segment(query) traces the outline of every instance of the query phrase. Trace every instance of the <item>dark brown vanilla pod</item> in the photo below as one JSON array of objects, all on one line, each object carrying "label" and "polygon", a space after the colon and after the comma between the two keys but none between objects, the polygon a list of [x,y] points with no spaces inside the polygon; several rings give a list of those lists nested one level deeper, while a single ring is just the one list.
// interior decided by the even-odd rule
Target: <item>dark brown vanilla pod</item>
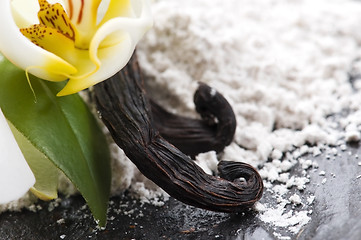
[{"label": "dark brown vanilla pod", "polygon": [[152,109],[154,123],[161,136],[174,145],[184,153],[194,158],[197,154],[213,150],[220,153],[224,148],[232,142],[236,128],[236,119],[232,108],[226,99],[218,92],[214,89],[201,82],[198,88],[194,95],[194,102],[196,107],[196,111],[201,115],[202,119],[194,119],[180,116],[170,113],[153,101],[151,101],[151,111]]},{"label": "dark brown vanilla pod", "polygon": [[[248,164],[240,162],[226,161],[220,161],[218,165],[219,176],[222,178],[230,181],[242,183],[251,187],[245,187],[244,192],[250,196],[258,197],[262,195],[263,184],[262,180],[258,174],[253,174],[256,170]],[[254,188],[258,188],[261,192],[254,192]]]},{"label": "dark brown vanilla pod", "polygon": [[[224,178],[208,175],[186,155],[163,138],[156,129],[153,121],[149,102],[145,94],[141,74],[135,58],[133,58],[123,70],[111,78],[95,86],[94,93],[95,100],[103,121],[108,128],[114,140],[130,159],[145,176],[162,188],[173,197],[187,204],[214,211],[229,212],[239,212],[252,205],[261,198],[263,189],[262,179],[255,169],[245,163],[231,166],[227,163],[220,162],[220,171]],[[245,182],[239,181],[239,178],[244,178]]]}]

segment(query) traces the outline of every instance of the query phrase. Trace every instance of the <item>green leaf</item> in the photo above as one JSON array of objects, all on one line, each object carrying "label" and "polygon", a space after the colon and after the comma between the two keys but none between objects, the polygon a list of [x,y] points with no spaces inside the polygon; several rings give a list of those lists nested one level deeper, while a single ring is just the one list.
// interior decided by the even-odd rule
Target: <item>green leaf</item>
[{"label": "green leaf", "polygon": [[24,72],[0,56],[0,106],[5,116],[26,139],[57,166],[74,184],[86,200],[96,220],[98,220],[101,227],[106,225],[106,214],[110,188],[110,155],[106,140],[94,117],[80,97],[76,94],[64,97],[55,97],[56,93],[60,91],[64,85],[63,83],[54,83],[31,77],[31,84],[36,96],[36,99],[28,83]]},{"label": "green leaf", "polygon": [[36,179],[36,183],[34,185],[31,190],[37,197],[43,200],[50,200],[54,199],[58,197],[57,193],[58,179],[58,170],[52,162],[42,153],[32,145],[30,141],[23,136],[9,121],[9,125],[18,144]]}]

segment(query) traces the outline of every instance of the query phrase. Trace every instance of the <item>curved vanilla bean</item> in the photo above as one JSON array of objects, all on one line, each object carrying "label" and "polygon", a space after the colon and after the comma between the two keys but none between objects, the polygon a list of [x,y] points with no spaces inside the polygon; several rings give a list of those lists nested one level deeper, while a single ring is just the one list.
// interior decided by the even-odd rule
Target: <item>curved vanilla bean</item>
[{"label": "curved vanilla bean", "polygon": [[232,142],[236,128],[236,119],[232,108],[226,99],[218,92],[214,89],[203,83],[200,83],[198,88],[194,95],[194,101],[197,112],[201,115],[202,119],[194,119],[180,116],[170,113],[153,101],[151,101],[151,109],[153,114],[153,118],[155,126],[162,136],[168,141],[174,145],[184,153],[194,158],[197,154],[213,150],[220,153],[224,148]]},{"label": "curved vanilla bean", "polygon": [[[154,125],[149,103],[145,95],[139,68],[136,59],[132,59],[124,69],[113,77],[99,84],[94,87],[94,94],[98,109],[104,122],[116,143],[120,146],[128,157],[146,177],[150,179],[172,196],[184,203],[209,210],[227,212],[239,212],[252,205],[261,198],[263,189],[262,179],[254,168],[246,164],[228,165],[232,163],[220,162],[220,171],[224,178],[212,176],[207,174],[193,162],[190,158],[160,136]],[[239,181],[238,178],[244,178],[245,182]]]}]

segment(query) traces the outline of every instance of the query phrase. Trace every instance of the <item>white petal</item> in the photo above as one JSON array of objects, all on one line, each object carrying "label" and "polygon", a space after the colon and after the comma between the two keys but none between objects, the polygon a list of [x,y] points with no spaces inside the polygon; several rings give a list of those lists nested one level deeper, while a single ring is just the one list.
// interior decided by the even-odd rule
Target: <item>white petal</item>
[{"label": "white petal", "polygon": [[21,197],[33,186],[35,182],[35,178],[20,150],[0,108],[0,205],[17,199]]},{"label": "white petal", "polygon": [[21,33],[14,21],[11,11],[10,0],[0,0],[0,33],[2,34],[0,40],[0,52],[8,59],[17,66],[40,78],[53,81],[59,81],[67,79],[64,74],[70,75],[76,73],[76,69],[71,65],[62,59],[51,53],[35,45],[23,35]]},{"label": "white petal", "polygon": [[[150,12],[144,13],[145,10],[150,11],[149,3],[148,0],[131,0],[132,8],[136,17],[140,17],[146,15],[144,14],[149,14],[150,17]],[[149,6],[146,6],[147,5]]]},{"label": "white petal", "polygon": [[12,13],[14,16],[14,20],[16,20],[15,22],[19,28],[24,28],[28,27],[33,24],[35,24],[39,22],[37,15],[37,11],[38,12],[40,8],[37,0],[12,0],[11,3],[12,9]]}]

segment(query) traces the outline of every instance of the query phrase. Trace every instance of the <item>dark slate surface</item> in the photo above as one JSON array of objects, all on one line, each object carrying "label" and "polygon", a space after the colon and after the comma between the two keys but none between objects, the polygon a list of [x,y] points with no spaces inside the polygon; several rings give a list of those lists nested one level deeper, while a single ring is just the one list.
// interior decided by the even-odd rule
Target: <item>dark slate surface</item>
[{"label": "dark slate surface", "polygon": [[[161,207],[141,203],[132,199],[126,194],[120,197],[112,198],[108,215],[108,224],[105,230],[98,230],[88,209],[80,196],[75,196],[68,198],[63,197],[58,207],[51,211],[48,210],[49,203],[39,202],[43,209],[37,212],[23,211],[18,213],[8,212],[0,215],[0,239],[143,239],[276,239],[274,232],[291,239],[349,239],[361,239],[361,169],[358,163],[361,159],[361,148],[356,144],[343,151],[339,150],[337,157],[328,159],[323,154],[313,159],[320,165],[318,169],[309,169],[310,181],[303,193],[296,189],[291,189],[290,194],[296,192],[302,197],[314,194],[316,198],[312,205],[297,206],[300,208],[313,211],[311,215],[312,220],[297,234],[290,233],[287,229],[277,228],[258,219],[257,212],[253,210],[240,214],[232,214],[216,213],[187,206],[173,199]],[[275,201],[266,190],[261,202],[265,203]],[[301,166],[296,166],[290,172],[295,175],[301,175]],[[326,172],[325,176],[318,175],[321,170]],[[327,182],[322,184],[323,178],[327,178]]]}]

